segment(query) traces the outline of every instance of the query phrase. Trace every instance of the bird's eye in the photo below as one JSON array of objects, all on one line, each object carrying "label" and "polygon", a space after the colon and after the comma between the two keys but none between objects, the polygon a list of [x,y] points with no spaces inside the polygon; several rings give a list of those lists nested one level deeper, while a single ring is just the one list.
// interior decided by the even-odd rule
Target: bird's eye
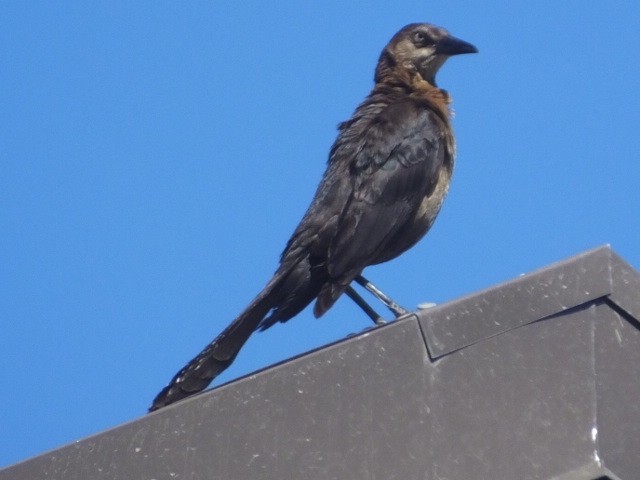
[{"label": "bird's eye", "polygon": [[415,31],[412,36],[412,39],[415,45],[424,46],[429,43],[429,37],[424,32],[420,31]]}]

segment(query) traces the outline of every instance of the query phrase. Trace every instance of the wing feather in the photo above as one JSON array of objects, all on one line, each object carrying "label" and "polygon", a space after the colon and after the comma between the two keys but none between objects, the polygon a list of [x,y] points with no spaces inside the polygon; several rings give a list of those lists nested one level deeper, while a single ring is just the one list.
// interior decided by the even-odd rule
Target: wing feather
[{"label": "wing feather", "polygon": [[[439,179],[439,171],[447,160],[442,121],[431,111],[412,102],[406,102],[388,107],[366,131],[352,165],[353,191],[339,218],[337,229],[328,253],[327,266],[331,278],[356,275],[367,265],[373,264],[383,251],[395,250],[392,245],[399,232],[407,232],[415,223],[417,211],[423,198],[430,195]],[[420,237],[426,232],[416,232]]]}]

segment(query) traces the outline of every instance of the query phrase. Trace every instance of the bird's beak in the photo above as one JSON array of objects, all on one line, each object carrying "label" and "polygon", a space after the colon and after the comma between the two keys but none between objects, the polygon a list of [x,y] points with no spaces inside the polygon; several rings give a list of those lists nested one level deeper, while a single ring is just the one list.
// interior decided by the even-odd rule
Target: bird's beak
[{"label": "bird's beak", "polygon": [[473,45],[455,37],[449,36],[440,40],[436,45],[436,54],[440,54],[450,56],[461,54],[473,53],[477,53],[478,49]]}]

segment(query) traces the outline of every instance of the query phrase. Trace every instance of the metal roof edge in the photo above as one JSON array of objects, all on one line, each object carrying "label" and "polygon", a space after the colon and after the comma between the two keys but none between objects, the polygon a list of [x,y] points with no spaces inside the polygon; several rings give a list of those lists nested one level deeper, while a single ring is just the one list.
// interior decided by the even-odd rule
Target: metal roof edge
[{"label": "metal roof edge", "polygon": [[640,319],[640,273],[613,251],[611,251],[612,289],[609,300],[637,320]]},{"label": "metal roof edge", "polygon": [[[514,279],[463,297],[448,303],[418,312],[418,318],[431,358],[434,359],[499,334],[565,311],[596,299],[609,296],[626,311],[640,317],[640,305],[633,293],[640,291],[640,275],[614,253],[609,245],[604,245],[542,268]],[[615,289],[620,290],[613,295]]]}]

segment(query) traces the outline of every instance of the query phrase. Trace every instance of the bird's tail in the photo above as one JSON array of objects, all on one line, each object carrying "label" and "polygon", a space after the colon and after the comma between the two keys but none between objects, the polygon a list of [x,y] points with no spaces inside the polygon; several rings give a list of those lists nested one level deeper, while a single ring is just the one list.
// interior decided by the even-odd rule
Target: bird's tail
[{"label": "bird's tail", "polygon": [[149,411],[153,411],[199,392],[208,386],[214,378],[227,368],[231,364],[242,347],[256,329],[261,321],[274,306],[274,294],[283,278],[277,274],[253,301],[236,319],[193,359],[175,375],[168,385],[155,397]]}]

